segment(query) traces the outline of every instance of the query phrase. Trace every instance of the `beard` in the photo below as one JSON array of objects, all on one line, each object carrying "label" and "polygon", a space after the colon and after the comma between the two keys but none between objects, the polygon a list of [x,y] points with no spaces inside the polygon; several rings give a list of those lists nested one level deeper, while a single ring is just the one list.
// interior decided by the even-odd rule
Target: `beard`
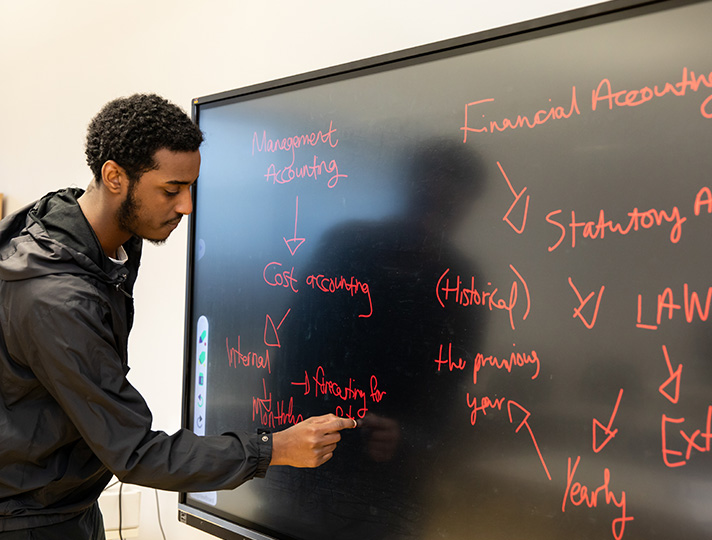
[{"label": "beard", "polygon": [[116,219],[119,226],[124,230],[155,245],[163,245],[168,238],[158,239],[154,239],[140,236],[136,231],[139,220],[138,212],[140,208],[140,203],[135,199],[134,192],[138,181],[130,181],[126,198],[121,204],[117,210],[116,215]]}]

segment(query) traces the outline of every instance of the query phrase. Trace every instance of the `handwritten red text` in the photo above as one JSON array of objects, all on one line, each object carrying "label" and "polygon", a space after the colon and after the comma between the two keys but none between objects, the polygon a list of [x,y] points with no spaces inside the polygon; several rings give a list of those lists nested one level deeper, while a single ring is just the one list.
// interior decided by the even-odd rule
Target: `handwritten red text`
[{"label": "handwritten red text", "polygon": [[270,181],[274,184],[284,184],[289,183],[296,179],[310,179],[318,180],[323,174],[331,174],[327,181],[328,188],[334,188],[342,178],[348,178],[348,175],[340,174],[336,160],[325,161],[313,156],[313,163],[296,166],[294,161],[280,169],[274,164],[270,164],[265,175],[266,181]]},{"label": "handwritten red text", "polygon": [[[665,465],[672,468],[685,466],[691,458],[693,450],[703,453],[709,453],[712,449],[712,405],[709,405],[707,413],[706,425],[704,431],[697,429],[690,434],[680,428],[679,433],[684,442],[681,444],[687,448],[684,453],[680,450],[673,450],[669,448],[667,429],[668,424],[685,424],[685,418],[673,418],[662,415],[661,429],[662,439],[662,454]],[[696,442],[699,437],[703,442],[699,444]],[[671,455],[675,461],[671,461]]]},{"label": "handwritten red text", "polygon": [[269,354],[269,349],[265,350],[264,356],[254,352],[241,353],[240,336],[238,336],[238,348],[230,347],[228,338],[226,338],[226,346],[229,363],[229,366],[236,368],[240,365],[247,367],[253,367],[259,369],[265,369],[271,374],[271,366]]},{"label": "handwritten red text", "polygon": [[678,296],[677,302],[675,299],[676,295],[670,287],[664,289],[661,294],[657,294],[655,324],[643,323],[643,299],[642,295],[638,295],[638,304],[637,327],[652,330],[657,330],[665,317],[669,322],[674,318],[677,313],[682,312],[687,323],[692,323],[697,319],[702,322],[706,322],[709,317],[712,300],[712,287],[708,287],[704,301],[701,301],[699,293],[690,289],[689,285],[685,282],[682,289],[682,303],[675,303],[680,301]]},{"label": "handwritten red text", "polygon": [[[580,116],[580,112],[577,101],[576,87],[572,86],[571,100],[567,110],[562,106],[554,106],[539,110],[531,115],[517,115],[516,119],[504,118],[498,122],[494,120],[484,124],[480,123],[478,127],[472,127],[470,122],[474,123],[473,116],[480,114],[481,107],[485,104],[494,102],[494,98],[489,98],[472,102],[465,105],[465,111],[464,126],[459,129],[464,132],[463,143],[467,142],[468,133],[494,133],[526,127],[531,129],[544,124],[552,120],[568,119],[575,113]],[[485,119],[485,114],[481,114],[481,118]],[[474,109],[475,115],[469,110]]]},{"label": "handwritten red text", "polygon": [[609,505],[613,504],[621,510],[621,517],[615,518],[612,522],[612,529],[613,535],[616,540],[621,540],[625,531],[626,523],[635,519],[627,514],[626,492],[622,491],[620,497],[616,497],[610,490],[610,472],[608,468],[604,469],[604,480],[602,485],[593,490],[577,482],[573,482],[581,457],[578,456],[572,468],[571,458],[568,458],[567,483],[562,505],[562,512],[566,511],[567,502],[571,502],[574,506],[580,506],[585,505],[591,508],[597,507],[599,502],[599,495],[603,494],[604,498],[604,504]]},{"label": "handwritten red text", "polygon": [[538,455],[540,461],[544,469],[549,480],[551,480],[551,476],[529,422],[531,414],[526,408],[513,400],[504,398],[496,398],[493,400],[488,397],[482,397],[478,406],[476,397],[470,398],[469,392],[466,397],[467,406],[472,409],[470,421],[473,426],[476,424],[478,411],[486,416],[488,410],[500,410],[506,400],[507,404],[507,411],[510,424],[515,425],[515,417],[518,415],[523,415],[514,432],[518,434],[523,427],[526,427]]},{"label": "handwritten red text", "polygon": [[[665,82],[662,86],[656,85],[652,88],[646,87],[636,90],[623,90],[613,91],[611,82],[608,78],[603,79],[592,93],[592,111],[596,111],[599,103],[606,103],[610,111],[615,107],[635,107],[670,94],[677,97],[683,97],[687,91],[697,92],[701,87],[712,88],[712,73],[696,76],[695,72],[683,66],[682,75],[679,81],[675,83]],[[711,95],[701,104],[700,111],[705,118],[712,118],[712,112],[706,108],[710,105]]]},{"label": "handwritten red text", "polygon": [[337,415],[342,416],[364,418],[368,410],[368,399],[373,403],[379,403],[387,393],[378,389],[378,379],[374,374],[370,378],[368,392],[358,386],[353,378],[348,378],[348,383],[344,384],[327,378],[323,367],[319,366],[312,377],[305,371],[304,381],[292,382],[294,386],[303,386],[303,395],[309,395],[313,393],[314,397],[325,396],[332,396],[343,402],[354,402],[358,408],[354,416],[351,405],[346,404],[349,408],[347,413],[342,405],[338,406]]},{"label": "handwritten red text", "polygon": [[557,216],[562,213],[562,210],[556,210],[549,213],[546,217],[546,221],[559,229],[560,235],[556,243],[548,247],[549,253],[558,248],[565,239],[569,228],[572,248],[576,248],[576,236],[578,231],[582,238],[597,239],[604,239],[607,232],[622,235],[627,235],[632,232],[661,226],[664,222],[673,224],[670,234],[670,242],[675,243],[679,242],[682,232],[682,224],[686,221],[687,217],[682,217],[678,208],[674,207],[669,213],[663,210],[652,209],[642,212],[637,207],[627,214],[629,219],[627,224],[618,223],[606,218],[605,211],[601,209],[597,221],[576,221],[576,211],[571,211],[571,220],[566,226],[557,220]]},{"label": "handwritten red text", "polygon": [[263,271],[263,279],[269,286],[289,288],[297,294],[298,290],[295,286],[298,280],[294,276],[294,270],[293,266],[290,270],[281,270],[282,264],[278,262],[270,262],[265,267]]},{"label": "handwritten red text", "polygon": [[370,317],[373,312],[373,307],[371,298],[369,285],[360,281],[353,276],[348,279],[343,276],[335,277],[328,277],[321,274],[308,276],[306,280],[307,285],[326,293],[334,293],[341,290],[348,292],[352,297],[359,293],[365,294],[368,300],[369,309],[367,313],[358,314],[359,317],[366,318]]},{"label": "handwritten red text", "polygon": [[261,141],[257,132],[254,131],[252,145],[252,156],[256,152],[273,152],[282,151],[291,152],[294,157],[295,150],[303,146],[315,146],[320,143],[328,144],[331,148],[335,148],[338,144],[338,140],[332,137],[336,133],[337,129],[333,127],[333,121],[330,121],[329,129],[325,131],[312,132],[308,134],[296,135],[287,137],[280,139],[271,139],[267,138],[267,132],[263,130]]},{"label": "handwritten red text", "polygon": [[290,398],[286,408],[283,400],[273,403],[272,393],[267,394],[266,383],[263,378],[263,398],[253,397],[252,418],[253,421],[258,420],[264,426],[271,428],[275,428],[286,425],[293,425],[303,421],[303,415],[299,414],[295,415],[293,409],[293,398]]},{"label": "handwritten red text", "polygon": [[[511,328],[515,330],[515,322],[514,309],[517,305],[519,298],[519,283],[523,286],[525,307],[521,319],[525,321],[530,310],[531,302],[527,283],[514,266],[510,265],[510,268],[516,277],[512,282],[509,292],[509,299],[503,298],[498,296],[499,289],[496,287],[490,290],[478,289],[475,285],[475,276],[470,277],[470,287],[466,286],[460,276],[456,276],[452,284],[449,275],[451,269],[446,269],[439,279],[436,285],[436,298],[443,309],[448,301],[465,307],[474,306],[485,307],[491,311],[496,309],[508,311]],[[492,287],[491,282],[487,282],[487,287]]]}]

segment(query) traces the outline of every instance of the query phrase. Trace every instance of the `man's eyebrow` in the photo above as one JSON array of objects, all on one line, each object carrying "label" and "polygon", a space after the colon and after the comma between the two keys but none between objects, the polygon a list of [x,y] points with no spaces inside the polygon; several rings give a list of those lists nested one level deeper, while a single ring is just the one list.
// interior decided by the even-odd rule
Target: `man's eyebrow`
[{"label": "man's eyebrow", "polygon": [[197,179],[195,180],[188,181],[178,180],[170,180],[165,182],[166,184],[177,185],[190,185],[194,183]]}]

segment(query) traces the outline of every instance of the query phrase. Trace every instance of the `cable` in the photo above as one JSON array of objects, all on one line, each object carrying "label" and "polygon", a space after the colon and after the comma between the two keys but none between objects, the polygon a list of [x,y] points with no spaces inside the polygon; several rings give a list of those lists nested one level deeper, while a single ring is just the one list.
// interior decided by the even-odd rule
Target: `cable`
[{"label": "cable", "polygon": [[[119,495],[118,499],[119,517],[119,524],[118,531],[120,540],[124,540],[122,533],[122,495],[123,483],[117,480],[117,481],[110,485],[105,488],[105,490],[109,489],[119,483]],[[160,508],[160,504],[158,494],[158,490],[154,489],[158,522],[161,533],[163,540],[166,540],[167,537],[163,528]]]},{"label": "cable", "polygon": [[166,537],[162,524],[160,508],[159,500],[158,495],[158,490],[154,489],[155,496],[156,502],[157,514],[159,527],[163,538],[163,540],[166,540]]},{"label": "cable", "polygon": [[118,530],[119,534],[119,538],[120,540],[124,540],[122,534],[122,493],[123,483],[120,483],[119,492],[119,501],[118,499],[119,507],[119,528]]}]

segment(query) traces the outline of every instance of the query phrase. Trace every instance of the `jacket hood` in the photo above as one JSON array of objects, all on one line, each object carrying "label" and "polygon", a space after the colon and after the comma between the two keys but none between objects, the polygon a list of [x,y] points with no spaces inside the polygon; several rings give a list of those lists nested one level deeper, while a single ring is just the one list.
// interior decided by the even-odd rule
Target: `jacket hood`
[{"label": "jacket hood", "polygon": [[[119,283],[125,281],[126,273],[122,266],[112,263],[104,254],[100,244],[77,202],[77,198],[84,192],[80,189],[72,188],[54,192],[8,216],[0,222],[0,280],[14,281],[54,274],[92,275],[110,283]],[[130,241],[130,250],[140,252],[140,240],[135,238]]]}]

